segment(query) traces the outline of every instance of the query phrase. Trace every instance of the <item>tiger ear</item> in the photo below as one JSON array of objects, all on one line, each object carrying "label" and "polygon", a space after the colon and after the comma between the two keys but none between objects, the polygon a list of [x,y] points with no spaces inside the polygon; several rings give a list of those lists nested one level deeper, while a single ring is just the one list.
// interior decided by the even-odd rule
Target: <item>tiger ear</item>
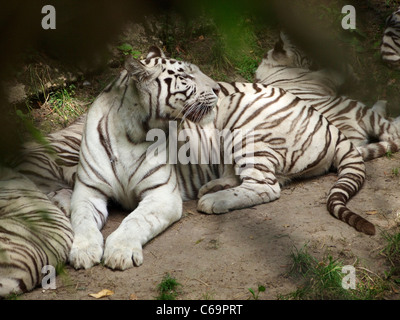
[{"label": "tiger ear", "polygon": [[279,53],[285,54],[283,53],[285,53],[284,44],[281,38],[279,38],[279,41],[275,43],[274,49],[274,53],[278,54]]},{"label": "tiger ear", "polygon": [[288,45],[292,44],[290,36],[284,31],[280,31],[280,35],[279,36],[281,42],[282,40],[283,45]]},{"label": "tiger ear", "polygon": [[158,57],[162,58],[166,58],[166,57],[163,51],[159,47],[155,46],[151,46],[149,49],[148,53],[146,57],[146,59],[149,59]]},{"label": "tiger ear", "polygon": [[149,73],[145,65],[140,62],[140,61],[133,58],[132,56],[128,56],[128,57],[125,62],[124,67],[128,72],[129,75],[139,81],[145,80],[145,79],[149,77]]}]

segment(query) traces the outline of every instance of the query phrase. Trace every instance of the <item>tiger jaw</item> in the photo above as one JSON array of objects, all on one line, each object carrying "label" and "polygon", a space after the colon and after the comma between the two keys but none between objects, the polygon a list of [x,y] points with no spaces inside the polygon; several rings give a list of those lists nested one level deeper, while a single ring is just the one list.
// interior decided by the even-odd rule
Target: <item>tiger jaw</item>
[{"label": "tiger jaw", "polygon": [[215,116],[214,108],[217,102],[217,100],[214,101],[216,102],[208,103],[204,103],[199,101],[193,102],[195,103],[185,104],[183,111],[184,116],[184,120],[185,119],[189,120],[195,123],[199,123],[200,122],[203,124],[208,123],[214,120]]},{"label": "tiger jaw", "polygon": [[215,117],[215,113],[214,108],[217,104],[219,98],[215,92],[213,93],[203,94],[199,96],[199,97],[185,103],[182,110],[183,115],[183,119],[186,119],[195,123],[200,123],[205,124],[213,121]]}]

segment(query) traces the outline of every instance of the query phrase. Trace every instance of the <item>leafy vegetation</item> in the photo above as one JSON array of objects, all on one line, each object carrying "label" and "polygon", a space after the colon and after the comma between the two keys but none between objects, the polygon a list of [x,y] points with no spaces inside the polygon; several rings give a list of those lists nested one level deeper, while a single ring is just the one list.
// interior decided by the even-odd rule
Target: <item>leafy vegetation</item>
[{"label": "leafy vegetation", "polygon": [[140,51],[136,50],[135,51],[131,45],[127,43],[123,43],[123,44],[117,47],[125,56],[130,55],[136,59],[138,59],[142,54]]},{"label": "leafy vegetation", "polygon": [[383,278],[363,267],[355,265],[353,266],[356,271],[356,286],[354,289],[345,287],[343,283],[346,273],[344,268],[345,264],[341,261],[329,255],[320,261],[308,253],[307,245],[299,249],[295,248],[291,254],[292,264],[288,273],[290,276],[301,280],[301,284],[297,290],[288,294],[279,296],[278,299],[297,299],[306,300],[311,299],[326,300],[330,299],[351,300],[364,300],[381,299],[391,290],[390,281],[387,277]]},{"label": "leafy vegetation", "polygon": [[248,289],[248,290],[251,294],[253,299],[256,300],[260,299],[259,298],[259,294],[266,291],[266,290],[265,286],[261,285],[259,285],[257,289],[257,292],[256,292],[251,288]]},{"label": "leafy vegetation", "polygon": [[400,233],[398,229],[396,232],[390,232],[386,231],[381,234],[386,242],[384,249],[380,252],[385,255],[389,262],[390,262],[391,266],[390,270],[386,273],[388,277],[391,277],[395,283],[400,284]]},{"label": "leafy vegetation", "polygon": [[75,85],[71,84],[67,88],[63,88],[51,93],[50,94],[48,101],[52,108],[55,113],[59,115],[64,122],[64,124],[68,124],[69,121],[76,118],[81,115],[84,111],[79,105],[75,103],[74,99],[75,91]]},{"label": "leafy vegetation", "polygon": [[181,285],[176,279],[172,277],[168,274],[166,274],[163,278],[159,285],[157,287],[159,294],[156,298],[158,300],[175,300],[179,293],[177,291],[179,286],[181,286]]}]

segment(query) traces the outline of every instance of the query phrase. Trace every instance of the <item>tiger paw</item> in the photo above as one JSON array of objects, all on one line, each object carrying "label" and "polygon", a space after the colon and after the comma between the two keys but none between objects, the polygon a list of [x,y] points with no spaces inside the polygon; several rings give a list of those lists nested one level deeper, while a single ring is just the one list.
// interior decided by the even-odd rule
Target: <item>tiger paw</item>
[{"label": "tiger paw", "polygon": [[226,178],[221,178],[210,181],[201,187],[198,193],[198,197],[199,199],[203,197],[205,195],[210,193],[214,193],[219,191],[227,189],[232,188],[239,185],[239,180],[235,177],[224,177]]},{"label": "tiger paw", "polygon": [[76,269],[80,269],[82,268],[87,269],[99,263],[100,263],[103,252],[102,245],[101,246],[102,240],[100,231],[101,242],[99,239],[98,235],[94,237],[90,237],[79,235],[75,235],[74,239],[69,256],[69,263]]},{"label": "tiger paw", "polygon": [[143,259],[142,246],[139,242],[133,241],[127,241],[127,239],[122,239],[117,235],[111,234],[107,239],[106,243],[105,248],[103,259],[106,266],[112,269],[125,270],[134,266],[139,266],[143,263]]},{"label": "tiger paw", "polygon": [[197,210],[204,213],[211,214],[220,214],[225,213],[229,211],[229,201],[230,203],[229,197],[226,196],[225,192],[221,191],[219,191],[219,192],[207,194],[201,197],[199,201],[198,200]]},{"label": "tiger paw", "polygon": [[68,217],[70,217],[70,208],[72,192],[72,189],[62,189],[60,190],[51,192],[47,194],[48,197],[52,202],[54,204]]}]

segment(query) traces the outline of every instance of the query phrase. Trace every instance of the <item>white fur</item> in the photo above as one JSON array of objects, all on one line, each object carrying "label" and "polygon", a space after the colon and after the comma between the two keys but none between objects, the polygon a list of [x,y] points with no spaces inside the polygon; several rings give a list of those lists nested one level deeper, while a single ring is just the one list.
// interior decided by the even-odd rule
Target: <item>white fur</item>
[{"label": "white fur", "polygon": [[[184,118],[184,104],[205,100],[199,93],[206,92],[208,97],[215,97],[210,101],[215,105],[217,98],[213,91],[218,89],[218,85],[206,76],[194,65],[178,62],[168,65],[166,69],[176,71],[182,68],[195,80],[188,79],[184,82],[176,82],[178,86],[170,89],[179,91],[186,88],[193,93],[187,98],[181,94],[174,95],[169,102],[173,104],[173,109],[164,104],[168,97],[168,90],[163,88],[157,96],[157,78],[161,84],[165,85],[164,79],[169,77],[167,70],[163,71],[157,61],[157,55],[151,53],[152,60],[143,66],[136,64],[127,70],[133,74],[127,79],[127,73],[122,73],[118,81],[111,90],[98,97],[89,111],[81,147],[81,160],[78,167],[76,183],[71,202],[71,221],[75,234],[75,238],[70,255],[70,263],[76,268],[89,268],[103,259],[107,267],[123,270],[143,263],[142,246],[182,216],[182,200],[174,166],[168,164],[158,167],[144,155],[152,143],[145,140],[147,131],[142,122],[147,121],[147,127],[166,130],[169,118]],[[132,211],[121,224],[107,239],[103,250],[103,238],[100,232],[108,216],[106,204],[110,197]],[[158,113],[162,118],[154,117]],[[103,135],[103,139],[99,137],[101,131]],[[125,93],[125,100],[120,99]],[[148,175],[154,169],[153,173]]]},{"label": "white fur", "polygon": [[[308,103],[318,111],[340,130],[358,147],[365,160],[383,156],[387,150],[397,151],[400,147],[400,130],[393,122],[385,117],[385,102],[379,100],[372,109],[360,102],[338,94],[338,89],[345,79],[339,73],[324,69],[312,71],[300,65],[296,61],[307,61],[306,57],[293,58],[297,55],[304,55],[287,38],[281,36],[278,54],[275,48],[269,51],[257,69],[255,78],[258,83],[279,87],[295,95]],[[370,140],[380,140],[370,144]]]},{"label": "white fur", "polygon": [[21,174],[11,169],[0,167],[0,259],[0,297],[15,293],[21,293],[26,290],[31,290],[41,282],[41,270],[47,264],[55,267],[60,263],[65,263],[72,243],[72,230],[69,220],[57,207],[53,205],[34,183]]},{"label": "white fur", "polygon": [[394,69],[400,70],[400,39],[399,41],[400,33],[400,6],[397,11],[393,12],[387,19],[387,27],[384,32],[384,35],[382,41],[381,48],[381,52],[382,60]]}]

